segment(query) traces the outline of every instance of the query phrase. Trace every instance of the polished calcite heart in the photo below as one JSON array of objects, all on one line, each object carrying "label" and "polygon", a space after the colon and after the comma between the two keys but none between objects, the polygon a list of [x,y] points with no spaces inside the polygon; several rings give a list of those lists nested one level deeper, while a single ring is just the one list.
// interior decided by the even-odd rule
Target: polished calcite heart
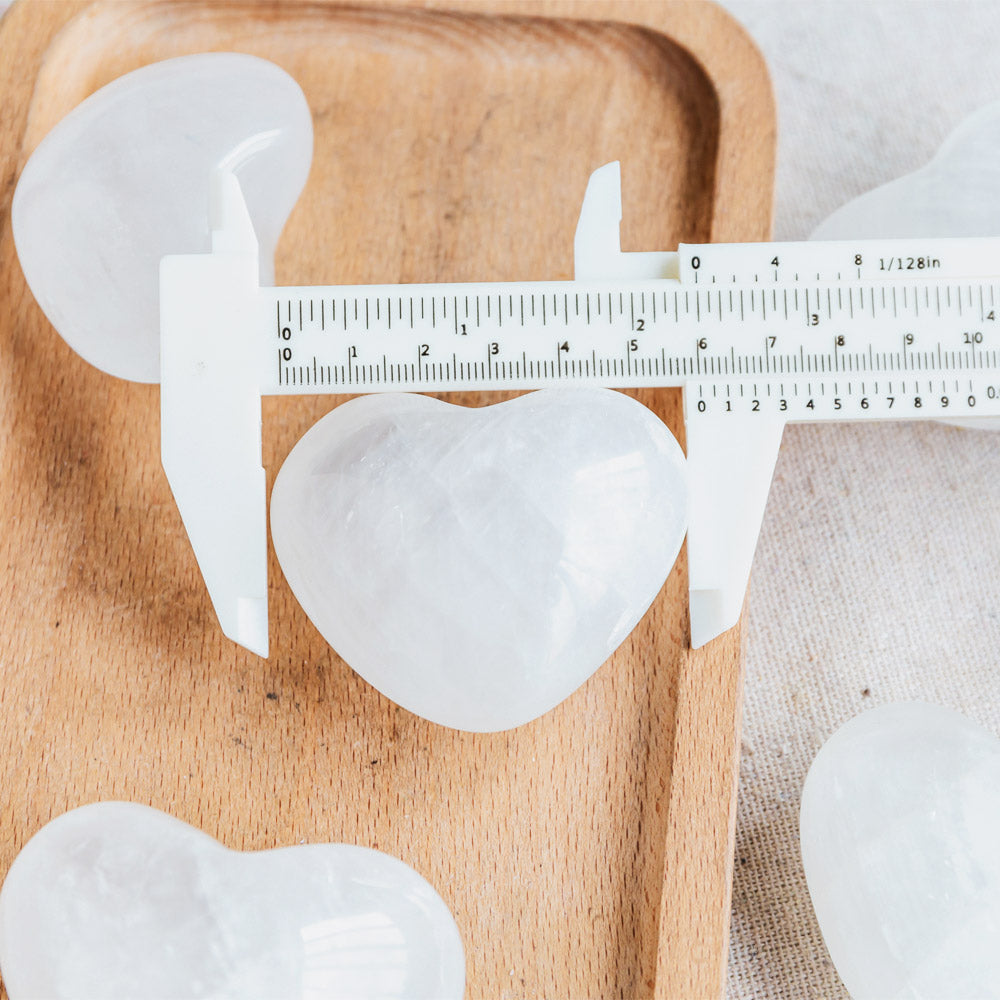
[{"label": "polished calcite heart", "polygon": [[1000,150],[1000,101],[986,106],[964,120],[942,145],[933,159],[917,171],[882,185],[850,201],[833,213],[816,229],[811,238],[825,240],[952,237],[992,237],[1000,235],[1000,201],[997,197],[997,157]]},{"label": "polished calcite heart", "polygon": [[[997,162],[1000,155],[1000,101],[982,108],[964,120],[942,145],[931,161],[917,171],[882,185],[850,201],[826,218],[812,235],[811,239],[840,240],[903,238],[1000,237],[1000,200],[997,196]],[[1000,430],[1000,417],[967,417],[941,421],[978,430]]]},{"label": "polished calcite heart", "polygon": [[175,58],[143,67],[108,84],[75,108],[45,136],[22,171],[12,203],[12,228],[19,260],[32,293],[54,327],[75,351],[99,369],[124,378],[150,382],[159,378],[159,262],[167,254],[208,252],[211,247],[210,189],[216,169],[231,170],[239,180],[259,241],[262,283],[272,282],[274,249],[283,226],[305,183],[312,157],[312,127],[309,107],[298,84],[278,66],[253,56],[231,53],[209,53]]},{"label": "polished calcite heart", "polygon": [[465,408],[417,395],[363,396],[338,407],[309,430],[288,456],[275,483],[271,504],[272,535],[281,566],[292,590],[317,628],[349,665],[393,701],[432,721],[464,730],[495,731],[523,724],[558,704],[590,676],[633,629],[659,591],[676,558],[686,528],[686,493],[683,454],[668,428],[645,407],[623,394],[601,389],[544,390],[486,408]]},{"label": "polished calcite heart", "polygon": [[464,954],[454,919],[433,888],[406,864],[379,851],[341,844],[306,845],[253,853],[231,852],[203,833],[156,810],[130,803],[97,803],[64,814],[39,831],[18,855],[0,892],[0,969],[10,1000],[390,1000],[460,1000],[464,990]]},{"label": "polished calcite heart", "polygon": [[874,709],[845,724],[822,748],[810,770],[803,790],[800,824],[802,855],[809,889],[822,933],[838,972],[855,1000],[965,1000],[1000,996],[1000,740],[952,710],[920,703],[901,703]]}]

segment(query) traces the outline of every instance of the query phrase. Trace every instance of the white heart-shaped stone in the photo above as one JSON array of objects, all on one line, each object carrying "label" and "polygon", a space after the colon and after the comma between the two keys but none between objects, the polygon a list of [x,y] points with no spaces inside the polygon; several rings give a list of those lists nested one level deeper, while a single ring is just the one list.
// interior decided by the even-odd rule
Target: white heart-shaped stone
[{"label": "white heart-shaped stone", "polygon": [[823,240],[954,237],[992,237],[1000,235],[1000,201],[997,197],[997,158],[1000,151],[1000,101],[986,106],[964,120],[942,145],[932,160],[919,170],[880,186],[852,200],[833,213],[817,227],[811,238]]},{"label": "white heart-shaped stone", "polygon": [[12,202],[12,228],[19,260],[30,288],[51,323],[74,350],[100,369],[123,378],[154,383],[159,378],[159,261],[165,254],[206,252],[211,248],[209,191],[214,169],[226,166],[238,176],[259,241],[262,284],[273,284],[273,254],[280,232],[304,185],[312,158],[311,111],[298,84],[275,64],[245,54],[211,53],[174,58],[135,70],[99,90],[62,119],[40,143],[23,170]]},{"label": "white heart-shaped stone", "polygon": [[464,730],[497,731],[530,721],[562,701],[602,664],[643,616],[673,565],[686,529],[686,489],[683,454],[669,429],[647,408],[621,393],[600,389],[543,390],[486,408],[465,408],[415,394],[358,397],[334,410],[310,429],[290,453],[278,475],[271,499],[272,536],[282,569],[296,597],[324,637],[351,667],[393,701],[434,722]]},{"label": "white heart-shaped stone", "polygon": [[954,711],[922,703],[902,703],[872,709],[844,725],[823,745],[808,774],[802,796],[800,829],[803,864],[819,925],[837,970],[854,1000],[932,1000],[1000,997],[1000,850],[1000,740]]},{"label": "white heart-shaped stone", "polygon": [[17,856],[0,893],[0,969],[10,1000],[363,1000],[461,999],[464,991],[464,953],[453,917],[433,888],[405,863],[375,850],[340,844],[309,845],[252,853],[230,851],[203,833],[156,810],[130,803],[97,803],[64,814],[40,830]]},{"label": "white heart-shaped stone", "polygon": [[[964,120],[942,145],[932,160],[919,170],[883,185],[852,200],[830,215],[812,234],[811,239],[842,240],[904,238],[994,237],[1000,235],[1000,201],[997,197],[997,161],[1000,156],[1000,101],[986,106]],[[980,430],[1000,430],[1000,418],[984,417],[940,421]]]}]

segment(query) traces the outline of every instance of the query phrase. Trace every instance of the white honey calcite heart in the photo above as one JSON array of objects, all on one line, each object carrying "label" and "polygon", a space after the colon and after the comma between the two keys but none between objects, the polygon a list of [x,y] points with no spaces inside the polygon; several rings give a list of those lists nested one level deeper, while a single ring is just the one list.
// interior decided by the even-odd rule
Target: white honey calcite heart
[{"label": "white honey calcite heart", "polygon": [[278,66],[253,56],[231,53],[210,53],[174,58],[138,69],[103,87],[68,114],[43,139],[22,171],[12,203],[12,228],[19,260],[32,293],[54,327],[74,350],[99,369],[127,379],[154,383],[159,377],[159,261],[166,254],[209,252],[211,245],[209,190],[215,168],[232,169],[240,183],[259,241],[262,284],[273,284],[273,254],[280,232],[306,181],[312,158],[312,127],[309,107],[298,84]]},{"label": "white honey calcite heart", "polygon": [[543,390],[488,407],[469,409],[419,395],[373,395],[349,401],[320,420],[294,447],[276,478],[271,504],[272,535],[281,566],[294,594],[323,636],[350,666],[391,700],[428,720],[463,730],[498,731],[528,722],[556,705],[583,683],[629,634],[657,594],[674,563],[686,529],[686,489],[683,453],[667,427],[645,407],[621,393],[600,389]]},{"label": "white honey calcite heart", "polygon": [[932,159],[919,170],[884,184],[850,201],[826,218],[812,235],[812,239],[833,240],[903,238],[1000,237],[1000,200],[997,195],[1000,148],[1000,101],[986,106],[964,120],[946,140]]},{"label": "white honey calcite heart", "polygon": [[954,711],[922,703],[902,703],[876,708],[848,722],[827,741],[810,769],[802,795],[800,829],[803,864],[818,921],[835,966],[854,1000],[977,1000],[1000,995],[1000,740]]},{"label": "white honey calcite heart", "polygon": [[86,805],[55,819],[32,838],[17,857],[0,892],[0,969],[10,1000],[404,1000],[460,1000],[464,991],[464,955],[456,924],[441,898],[422,877],[401,861],[374,850],[340,844],[307,845],[252,853],[230,851],[202,832],[156,810],[129,802]]},{"label": "white honey calcite heart", "polygon": [[[942,145],[931,161],[917,171],[882,185],[852,200],[827,217],[813,233],[810,239],[839,240],[902,238],[1000,237],[1000,199],[997,194],[1000,177],[1000,101],[982,108],[964,120]],[[969,417],[939,421],[978,430],[1000,430],[1000,417]]]}]

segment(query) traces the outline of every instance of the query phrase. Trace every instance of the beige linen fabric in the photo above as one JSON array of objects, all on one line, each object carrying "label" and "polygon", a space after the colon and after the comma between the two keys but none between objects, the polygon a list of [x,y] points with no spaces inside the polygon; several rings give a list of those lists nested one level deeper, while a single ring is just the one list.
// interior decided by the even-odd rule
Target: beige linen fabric
[{"label": "beige linen fabric", "polygon": [[[808,766],[822,743],[839,725],[869,706],[913,697],[952,706],[1000,734],[1000,436],[925,423],[793,426],[785,434],[758,549],[750,591],[743,752],[740,779],[728,997],[732,1000],[837,1000],[846,996],[822,943],[801,872],[797,825],[799,794]],[[923,165],[963,117],[1000,95],[1000,4],[989,2],[808,2],[804,0],[721,0],[761,45],[774,81],[780,129],[774,238],[802,239],[845,200]]]},{"label": "beige linen fabric", "polygon": [[[866,708],[896,700],[919,699],[953,707],[1000,734],[1000,435],[915,421],[911,423],[797,426],[786,429],[755,562],[749,604],[745,711],[737,825],[729,995],[732,1000],[847,997],[823,944],[804,883],[798,844],[799,795],[809,764],[822,743],[840,725]],[[923,165],[963,117],[1000,95],[1000,4],[962,2],[799,3],[729,0],[723,4],[745,25],[765,53],[775,86],[780,130],[774,238],[804,239],[823,218],[850,198]]]}]

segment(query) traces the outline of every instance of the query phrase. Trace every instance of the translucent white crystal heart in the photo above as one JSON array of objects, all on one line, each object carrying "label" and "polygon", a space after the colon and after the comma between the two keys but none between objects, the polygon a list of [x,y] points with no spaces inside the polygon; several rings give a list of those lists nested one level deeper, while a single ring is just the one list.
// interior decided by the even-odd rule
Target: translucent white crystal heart
[{"label": "translucent white crystal heart", "polygon": [[820,224],[811,238],[824,240],[939,237],[1000,236],[1000,201],[997,197],[997,158],[1000,153],[1000,106],[999,102],[984,107],[963,121],[942,145],[932,160],[921,169],[869,191],[844,205]]},{"label": "translucent white crystal heart", "polygon": [[280,232],[305,182],[313,155],[311,115],[299,85],[276,65],[246,54],[214,53],[180,57],[144,67],[111,82],[74,109],[42,140],[21,174],[12,203],[12,227],[19,260],[31,290],[51,323],[76,352],[105,372],[138,381],[159,380],[158,262],[165,254],[202,252],[210,249],[209,187],[215,167],[230,166],[238,177],[259,239],[262,283],[272,284],[273,254]]},{"label": "translucent white crystal heart", "polygon": [[[998,179],[997,162],[1000,157],[1000,101],[986,106],[964,120],[942,145],[932,160],[921,169],[872,190],[847,203],[824,220],[812,235],[811,239],[836,240],[924,237],[992,237],[1000,235],[1000,200],[996,195]],[[980,430],[1000,430],[1000,418],[985,417],[941,421]]]},{"label": "translucent white crystal heart", "polygon": [[46,825],[17,856],[0,893],[0,969],[10,1000],[201,1000],[363,1000],[461,999],[464,989],[464,954],[455,921],[434,889],[406,864],[381,852],[340,844],[308,845],[254,853],[231,852],[203,833],[156,810],[130,803],[98,803],[69,812]]},{"label": "translucent white crystal heart", "polygon": [[800,828],[803,863],[818,922],[837,970],[855,1000],[979,998],[1000,996],[1000,851],[996,850],[1000,820],[1000,740],[951,710],[915,702],[876,708],[848,722],[825,743],[808,773],[802,797]]},{"label": "translucent white crystal heart", "polygon": [[393,701],[432,721],[464,730],[495,731],[528,722],[562,701],[591,675],[631,631],[655,597],[675,561],[686,528],[686,491],[682,451],[666,426],[636,400],[609,390],[572,389],[535,392],[497,405],[472,410],[414,394],[363,396],[340,406],[315,425],[292,450],[276,479],[271,502],[272,535],[279,560],[292,590],[317,628],[349,665]]}]

